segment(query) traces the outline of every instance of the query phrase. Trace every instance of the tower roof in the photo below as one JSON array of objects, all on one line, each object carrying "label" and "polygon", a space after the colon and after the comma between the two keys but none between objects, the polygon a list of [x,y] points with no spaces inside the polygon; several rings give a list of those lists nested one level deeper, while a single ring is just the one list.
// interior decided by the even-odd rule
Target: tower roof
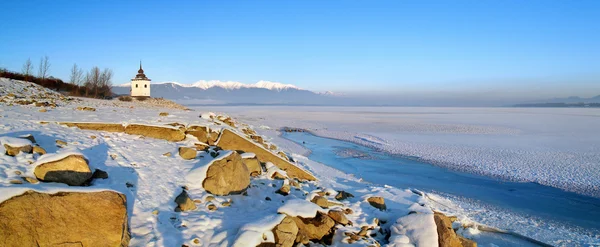
[{"label": "tower roof", "polygon": [[150,81],[150,79],[148,79],[144,73],[144,70],[142,68],[142,63],[140,59],[140,67],[136,76],[133,80],[146,80]]}]

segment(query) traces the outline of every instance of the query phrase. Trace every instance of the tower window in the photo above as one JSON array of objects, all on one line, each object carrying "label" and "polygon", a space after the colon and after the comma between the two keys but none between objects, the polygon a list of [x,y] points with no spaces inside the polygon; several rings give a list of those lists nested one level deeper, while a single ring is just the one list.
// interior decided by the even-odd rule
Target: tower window
[{"label": "tower window", "polygon": [[147,84],[146,85],[145,83],[144,88],[147,88]]},{"label": "tower window", "polygon": [[138,84],[136,84],[136,88],[138,88]]}]

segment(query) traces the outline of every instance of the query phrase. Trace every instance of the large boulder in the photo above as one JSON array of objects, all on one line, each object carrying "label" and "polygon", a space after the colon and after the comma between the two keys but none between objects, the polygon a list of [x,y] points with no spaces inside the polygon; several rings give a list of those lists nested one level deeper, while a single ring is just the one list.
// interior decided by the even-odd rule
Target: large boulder
[{"label": "large boulder", "polygon": [[204,126],[191,126],[186,130],[186,134],[188,134],[193,136],[197,138],[200,142],[204,143],[208,143],[209,137],[209,132],[208,127]]},{"label": "large boulder", "polygon": [[474,241],[464,238],[456,234],[452,227],[452,223],[449,217],[439,212],[434,212],[434,220],[437,228],[438,238],[438,242],[440,247],[462,247],[467,246],[471,247],[475,247],[478,245]]},{"label": "large boulder", "polygon": [[7,144],[4,144],[4,147],[6,151],[6,154],[10,156],[15,156],[19,154],[21,152],[27,153],[31,153],[33,149],[32,145],[18,146],[11,146]]},{"label": "large boulder", "polygon": [[202,185],[205,190],[212,194],[219,195],[225,195],[241,193],[246,190],[250,183],[250,175],[246,166],[242,163],[240,155],[236,152],[230,152],[230,154],[226,156],[214,161],[210,164],[206,173],[206,177],[204,180]]},{"label": "large boulder", "polygon": [[293,247],[298,231],[299,230],[292,217],[286,216],[273,230],[275,238],[275,247]]},{"label": "large boulder", "polygon": [[83,184],[92,177],[92,172],[89,167],[88,162],[82,155],[73,154],[57,159],[51,159],[47,163],[42,160],[36,166],[34,170],[34,174],[38,180],[46,182],[53,182],[64,183],[73,186],[78,186]]},{"label": "large boulder", "polygon": [[6,154],[10,156],[15,156],[19,154],[21,152],[27,153],[31,153],[33,148],[32,146],[32,142],[29,140],[24,138],[6,137],[0,137],[0,145],[1,143],[6,151]]},{"label": "large boulder", "polygon": [[228,129],[224,129],[217,143],[218,146],[226,150],[241,150],[245,152],[250,152],[256,154],[257,159],[262,163],[271,162],[282,170],[286,171],[289,177],[296,178],[303,180],[317,180],[313,175],[306,171],[297,167],[293,164],[268,150],[256,144],[256,143],[237,134]]},{"label": "large boulder", "polygon": [[54,194],[48,194],[32,191],[28,191],[23,194],[9,199],[0,204],[0,245],[8,247],[29,246],[128,246],[129,238],[126,196],[113,191],[106,191],[85,193],[81,192],[61,192]]},{"label": "large boulder", "polygon": [[307,239],[313,241],[318,242],[322,241],[326,243],[331,241],[331,239],[324,238],[327,236],[331,236],[334,230],[335,221],[325,214],[320,212],[318,212],[315,218],[303,218],[299,216],[294,217],[293,219],[296,224],[298,228],[298,234],[297,239]]},{"label": "large boulder", "polygon": [[139,124],[129,124],[125,129],[125,133],[135,135],[141,135],[147,137],[159,139],[163,139],[169,141],[176,142],[181,141],[185,139],[185,132],[182,130],[177,128],[173,128],[165,126],[164,127],[160,126],[143,125]]},{"label": "large boulder", "polygon": [[254,157],[250,158],[244,158],[242,153],[243,160],[242,158],[242,161],[246,166],[248,169],[251,175],[254,176],[260,175],[262,172],[262,168],[258,159]]}]

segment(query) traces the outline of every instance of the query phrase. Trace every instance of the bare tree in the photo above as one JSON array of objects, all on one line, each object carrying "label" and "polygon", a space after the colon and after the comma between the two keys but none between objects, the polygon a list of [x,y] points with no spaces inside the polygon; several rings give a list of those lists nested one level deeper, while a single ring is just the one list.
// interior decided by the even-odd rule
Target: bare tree
[{"label": "bare tree", "polygon": [[92,92],[94,93],[94,97],[97,97],[98,93],[98,89],[100,85],[101,81],[101,72],[99,68],[95,66],[86,74],[86,81],[84,87],[85,85],[86,91],[86,96],[89,96],[89,93]]},{"label": "bare tree", "polygon": [[74,64],[72,68],[71,67],[70,83],[76,85],[80,85],[82,84],[83,76],[83,70],[76,65],[78,64]]},{"label": "bare tree", "polygon": [[33,70],[33,66],[30,58],[28,58],[28,59],[23,66],[22,71],[22,72],[25,76],[25,80],[27,81],[29,80],[29,76],[32,74]]},{"label": "bare tree", "polygon": [[113,73],[111,69],[105,68],[102,73],[100,77],[100,86],[99,84],[101,95],[104,97],[110,96],[112,92],[111,93],[112,83],[112,79]]},{"label": "bare tree", "polygon": [[50,69],[50,65],[48,56],[43,56],[45,57],[40,58],[40,63],[38,71],[38,77],[40,77],[44,82],[47,77],[49,73]]}]

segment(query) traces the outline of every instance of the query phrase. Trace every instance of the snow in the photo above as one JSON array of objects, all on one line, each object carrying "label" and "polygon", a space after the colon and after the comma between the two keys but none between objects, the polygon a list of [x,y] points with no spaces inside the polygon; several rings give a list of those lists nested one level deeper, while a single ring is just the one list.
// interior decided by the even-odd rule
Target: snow
[{"label": "snow", "polygon": [[77,187],[57,184],[41,186],[40,184],[30,185],[15,187],[0,187],[0,203],[9,199],[13,197],[21,195],[28,191],[35,191],[40,193],[53,194],[60,192],[78,192],[85,193],[96,192],[109,191],[120,192],[109,188],[103,188],[95,187],[97,188],[87,187]]},{"label": "snow", "polygon": [[[397,140],[380,133],[400,132],[407,124],[400,124],[398,129],[391,129],[397,120],[379,119],[367,113],[358,115],[350,109],[335,109],[338,113],[319,113],[321,108],[312,108],[312,113],[288,112],[270,109],[226,108],[238,123],[246,123],[290,155],[300,168],[310,171],[319,181],[302,183],[286,197],[274,192],[288,181],[270,179],[268,172],[252,179],[246,195],[215,196],[213,201],[207,201],[210,194],[200,187],[207,169],[214,160],[209,154],[200,152],[195,160],[184,160],[177,156],[178,146],[190,144],[186,141],[177,143],[134,135],[68,128],[55,122],[95,122],[155,125],[176,122],[186,125],[198,125],[220,128],[212,120],[198,117],[200,112],[221,112],[218,107],[198,107],[188,111],[135,102],[74,98],[68,101],[64,96],[32,84],[1,78],[0,97],[5,97],[9,92],[28,100],[46,94],[59,105],[42,114],[37,107],[0,103],[0,136],[13,137],[32,134],[53,160],[70,152],[79,152],[89,160],[90,166],[106,171],[109,175],[109,179],[95,179],[89,187],[75,187],[53,183],[25,184],[11,184],[10,181],[32,174],[32,163],[48,158],[21,153],[15,157],[0,154],[0,197],[5,199],[31,189],[50,192],[75,190],[88,191],[112,190],[125,194],[128,200],[128,212],[131,235],[130,246],[229,246],[246,241],[274,241],[270,229],[285,214],[312,217],[319,211],[328,212],[306,200],[307,195],[318,190],[329,192],[328,200],[335,201],[333,191],[344,190],[356,196],[340,202],[342,208],[350,208],[355,212],[347,216],[354,226],[338,226],[333,240],[340,246],[346,246],[344,232],[358,232],[361,226],[373,227],[374,238],[381,241],[386,238],[378,229],[388,229],[411,211],[426,212],[430,208],[437,208],[440,201],[451,207],[443,209],[457,213],[461,222],[472,223],[470,216],[496,211],[467,204],[457,198],[447,201],[443,197],[430,194],[417,195],[408,189],[371,184],[360,179],[360,174],[347,173],[306,158],[305,149],[280,137],[277,130],[284,126],[306,128],[318,134],[342,137],[361,142],[357,137],[394,146]],[[600,243],[596,235],[568,232],[556,227],[552,245],[567,246],[591,245]],[[404,222],[403,227],[412,230],[393,238],[399,242],[408,240],[415,244],[418,239],[434,238],[429,225]],[[182,190],[187,185],[187,192],[193,200],[199,200],[196,211],[174,212],[174,199]],[[485,127],[465,129],[489,137],[516,133],[510,128]],[[509,214],[497,214],[493,218],[518,225],[534,222],[548,228],[555,226],[527,218],[517,218]],[[388,210],[380,212],[364,200],[371,196],[384,196]],[[485,233],[470,235],[482,239],[488,239],[500,246],[507,246],[495,238],[482,237]],[[76,111],[75,107],[84,105],[96,108],[95,112]],[[56,147],[57,138],[69,143],[68,149]],[[170,113],[168,122],[157,114],[165,111]],[[379,226],[373,223],[374,217],[386,222]],[[219,208],[212,212],[206,208],[211,203]],[[218,159],[226,156],[229,151],[220,151]],[[411,113],[400,116],[410,122]],[[221,206],[225,201],[231,201],[231,207]],[[369,246],[361,241],[352,246]],[[539,229],[546,237],[550,230]],[[380,120],[388,124],[383,126],[375,123]],[[173,157],[162,156],[171,151]],[[488,220],[482,216],[476,219]],[[270,163],[271,171],[276,170]],[[49,124],[39,124],[43,120]],[[441,143],[447,144],[443,137]]]},{"label": "snow", "polygon": [[295,217],[297,216],[305,218],[313,218],[317,216],[317,212],[326,213],[329,211],[324,209],[323,209],[315,204],[306,200],[298,199],[294,199],[292,200],[288,200],[284,205],[280,207],[277,211],[279,213],[285,214],[289,216]]},{"label": "snow", "polygon": [[[257,221],[246,224],[240,228],[240,232],[237,237],[233,245],[237,247],[248,246],[256,246],[263,242],[268,243],[274,243],[274,237],[272,233],[272,229],[280,223],[286,216],[282,214],[278,214],[276,215],[269,215]],[[267,240],[263,240],[263,236],[268,236]]]},{"label": "snow", "polygon": [[[438,246],[438,238],[436,225],[432,214],[415,213],[399,218],[391,228],[390,247],[405,246],[410,243],[416,246]],[[409,243],[406,242],[408,237]]]},{"label": "snow", "polygon": [[3,136],[5,137],[0,137],[0,144],[5,145],[7,145],[13,147],[21,147],[29,145],[32,145],[31,141],[27,140],[28,139],[11,137]]},{"label": "snow", "polygon": [[249,152],[245,153],[242,153],[241,156],[242,159],[246,159],[255,158],[256,156],[256,154]]}]

